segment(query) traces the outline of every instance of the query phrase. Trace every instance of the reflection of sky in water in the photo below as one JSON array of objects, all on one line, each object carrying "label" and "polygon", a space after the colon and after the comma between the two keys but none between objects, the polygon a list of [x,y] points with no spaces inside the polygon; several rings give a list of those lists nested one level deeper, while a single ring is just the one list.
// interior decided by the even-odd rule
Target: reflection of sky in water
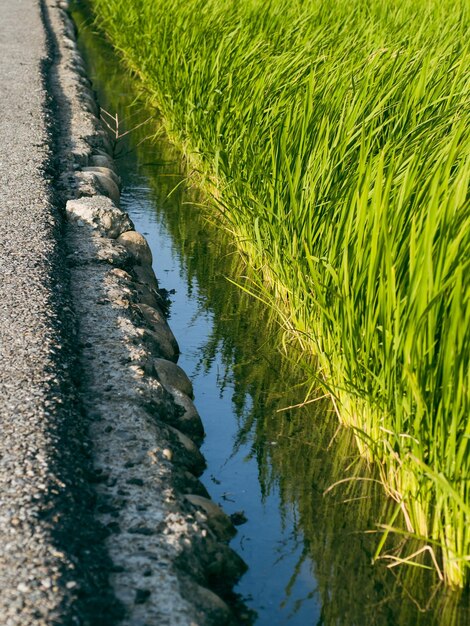
[{"label": "reflection of sky in water", "polygon": [[[301,534],[295,535],[295,511],[287,507],[281,520],[279,492],[276,485],[272,486],[269,494],[262,494],[258,477],[258,462],[252,450],[252,434],[238,443],[239,428],[232,401],[234,389],[230,373],[226,373],[219,350],[210,362],[205,361],[202,349],[212,329],[212,314],[201,308],[197,280],[188,287],[184,268],[170,236],[153,207],[151,196],[143,178],[138,177],[135,188],[133,178],[127,184],[132,184],[132,189],[124,189],[121,204],[130,214],[138,230],[145,234],[154,255],[154,268],[162,288],[176,290],[171,296],[170,324],[182,351],[179,363],[193,381],[195,392],[195,403],[204,421],[206,436],[202,449],[209,466],[202,479],[215,502],[219,503],[228,514],[243,510],[248,518],[246,523],[238,527],[238,532],[231,545],[250,566],[236,589],[258,613],[257,625],[313,625],[318,622],[320,613],[319,600],[314,594],[316,583],[312,576],[312,564],[309,558],[302,559],[303,543]],[[247,396],[243,412],[249,412],[252,406],[252,399]],[[228,283],[227,289],[234,289]]]}]

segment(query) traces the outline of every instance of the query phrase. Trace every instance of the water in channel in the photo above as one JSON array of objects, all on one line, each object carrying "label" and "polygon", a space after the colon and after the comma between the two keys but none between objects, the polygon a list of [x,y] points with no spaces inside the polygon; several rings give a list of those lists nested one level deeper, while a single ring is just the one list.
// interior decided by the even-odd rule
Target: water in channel
[{"label": "water in channel", "polygon": [[[409,625],[458,625],[470,622],[454,594],[445,595],[432,575],[420,569],[388,570],[385,561],[371,564],[377,542],[376,521],[389,519],[393,510],[357,455],[351,433],[337,429],[337,419],[325,398],[301,407],[289,408],[303,401],[313,373],[282,353],[282,333],[267,308],[229,281],[243,282],[249,272],[224,233],[213,223],[218,217],[205,210],[183,176],[180,156],[163,134],[156,138],[159,122],[141,101],[136,81],[131,78],[83,13],[73,14],[79,26],[81,47],[101,106],[119,121],[115,155],[123,183],[122,205],[152,247],[155,271],[161,286],[171,292],[170,324],[182,350],[179,363],[193,380],[197,407],[204,422],[206,437],[202,448],[208,468],[202,479],[215,502],[220,503],[227,513],[240,513],[240,522],[246,517],[231,545],[250,567],[235,590],[254,613],[256,626]],[[400,550],[399,537],[389,549]],[[337,481],[364,476],[369,480]]]}]

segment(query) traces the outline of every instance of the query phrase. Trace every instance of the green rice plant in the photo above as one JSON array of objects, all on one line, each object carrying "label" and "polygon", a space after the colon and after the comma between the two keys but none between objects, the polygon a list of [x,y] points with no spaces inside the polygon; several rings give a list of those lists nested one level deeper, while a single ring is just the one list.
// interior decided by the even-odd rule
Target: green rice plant
[{"label": "green rice plant", "polygon": [[[308,0],[301,2],[282,0],[91,0],[100,24],[148,91],[148,98],[160,108],[170,134],[183,146],[193,166],[212,191],[225,223],[260,276],[257,288],[279,313],[287,334],[294,336],[304,351],[317,357],[321,379],[332,398],[341,422],[354,429],[361,454],[376,464],[386,491],[394,500],[411,538],[424,539],[440,573],[450,587],[462,587],[468,579],[470,559],[469,437],[470,341],[470,205],[468,187],[470,172],[470,95],[469,4],[464,0]],[[396,556],[396,562],[415,563],[415,552]],[[395,530],[390,523],[383,532]]]}]

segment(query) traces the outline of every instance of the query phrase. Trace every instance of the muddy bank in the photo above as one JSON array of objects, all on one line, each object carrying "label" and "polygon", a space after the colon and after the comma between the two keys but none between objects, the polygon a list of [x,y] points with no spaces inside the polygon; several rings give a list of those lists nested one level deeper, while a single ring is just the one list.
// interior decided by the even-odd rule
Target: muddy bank
[{"label": "muddy bank", "polygon": [[218,624],[241,623],[246,617],[234,614],[225,600],[230,599],[232,586],[245,569],[243,561],[226,545],[235,531],[230,520],[209,498],[198,477],[204,468],[204,460],[198,448],[203,436],[202,422],[194,406],[190,381],[177,364],[179,348],[165,317],[165,302],[152,269],[151,252],[144,237],[136,232],[128,215],[119,209],[120,182],[112,161],[112,144],[99,119],[99,109],[76,44],[75,27],[68,14],[68,2],[60,2],[45,9],[57,62],[50,71],[61,131],[59,192],[67,215],[66,237],[73,308],[78,320],[79,364],[79,393],[84,422],[88,425],[91,447],[91,477],[96,499],[96,516],[105,533],[104,545],[110,558],[109,579],[124,624]]}]

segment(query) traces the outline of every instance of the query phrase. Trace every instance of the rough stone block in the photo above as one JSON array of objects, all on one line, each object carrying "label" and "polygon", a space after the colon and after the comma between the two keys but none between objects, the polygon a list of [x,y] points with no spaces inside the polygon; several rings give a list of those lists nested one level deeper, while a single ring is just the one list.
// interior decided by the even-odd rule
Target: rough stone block
[{"label": "rough stone block", "polygon": [[131,220],[127,214],[116,207],[110,199],[104,196],[94,196],[92,197],[84,197],[68,201],[66,205],[66,211],[68,219],[73,222],[83,223],[88,225],[113,239],[117,238],[125,232],[132,230],[134,226]]}]

